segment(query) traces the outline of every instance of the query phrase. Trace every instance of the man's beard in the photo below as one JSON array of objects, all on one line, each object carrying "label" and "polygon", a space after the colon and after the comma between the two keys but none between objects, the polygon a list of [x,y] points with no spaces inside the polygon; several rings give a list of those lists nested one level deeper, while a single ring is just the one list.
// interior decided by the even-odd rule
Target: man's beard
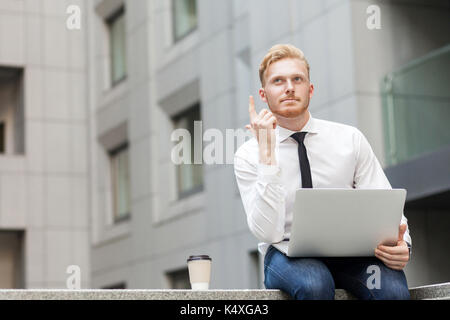
[{"label": "man's beard", "polygon": [[[291,108],[285,109],[285,112],[279,113],[281,112],[279,112],[281,108],[279,108],[274,111],[271,106],[269,102],[269,99],[267,99],[267,104],[268,106],[270,111],[276,116],[278,116],[284,118],[291,118],[300,116],[302,113],[306,112],[309,106],[309,101],[307,102],[306,107],[302,108],[298,111],[295,111],[295,115],[294,116],[290,116],[290,114],[286,114],[286,112],[289,113],[293,109]],[[303,101],[303,100],[300,99],[299,103]],[[280,106],[282,102],[280,102],[279,106]],[[296,106],[295,108],[297,110],[298,110]]]}]

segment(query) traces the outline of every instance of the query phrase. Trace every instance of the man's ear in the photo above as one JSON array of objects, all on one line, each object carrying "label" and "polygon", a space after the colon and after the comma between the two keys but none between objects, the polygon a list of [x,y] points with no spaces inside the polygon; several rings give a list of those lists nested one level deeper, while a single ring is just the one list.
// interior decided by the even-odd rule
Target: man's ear
[{"label": "man's ear", "polygon": [[259,91],[259,93],[261,100],[267,103],[267,100],[264,88],[260,88]]},{"label": "man's ear", "polygon": [[314,90],[314,85],[312,83],[310,84],[309,99],[311,99],[312,98]]}]

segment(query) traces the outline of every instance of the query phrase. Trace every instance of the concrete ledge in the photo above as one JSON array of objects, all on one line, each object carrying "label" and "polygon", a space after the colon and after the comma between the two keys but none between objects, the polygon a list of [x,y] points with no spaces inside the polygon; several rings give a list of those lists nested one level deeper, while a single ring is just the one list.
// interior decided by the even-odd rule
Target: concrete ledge
[{"label": "concrete ledge", "polygon": [[446,282],[448,283],[443,283],[439,284],[423,286],[412,288],[410,290],[411,300],[426,300],[430,299],[439,300],[450,300],[450,282]]},{"label": "concrete ledge", "polygon": [[203,291],[181,290],[149,290],[129,289],[111,290],[101,289],[75,290],[53,289],[28,289],[23,290],[0,290],[0,299],[7,300],[286,300],[290,297],[278,290],[209,290]]},{"label": "concrete ledge", "polygon": [[[181,290],[162,290],[132,289],[116,290],[96,289],[76,290],[54,289],[2,289],[0,292],[0,300],[287,300],[291,298],[288,295],[278,290],[211,290],[203,291]],[[418,287],[410,289],[411,299],[416,300],[430,299],[443,300],[450,299],[450,282],[440,284]],[[335,300],[353,300],[356,298],[348,292],[342,289],[336,289]]]}]

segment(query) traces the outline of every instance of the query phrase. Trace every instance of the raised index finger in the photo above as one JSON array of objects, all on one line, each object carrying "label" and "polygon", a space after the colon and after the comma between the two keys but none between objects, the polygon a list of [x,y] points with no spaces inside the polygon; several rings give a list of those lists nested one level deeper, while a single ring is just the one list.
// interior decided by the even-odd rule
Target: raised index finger
[{"label": "raised index finger", "polygon": [[249,113],[251,122],[255,117],[256,119],[257,115],[254,104],[254,100],[253,96],[250,95],[249,98]]}]

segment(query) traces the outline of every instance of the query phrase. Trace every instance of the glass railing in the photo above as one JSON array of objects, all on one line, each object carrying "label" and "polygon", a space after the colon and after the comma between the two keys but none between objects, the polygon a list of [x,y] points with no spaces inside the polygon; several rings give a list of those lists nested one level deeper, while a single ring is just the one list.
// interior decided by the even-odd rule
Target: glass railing
[{"label": "glass railing", "polygon": [[450,145],[450,44],[409,63],[399,70],[391,73],[384,77],[382,84],[383,113],[385,130],[386,162],[387,166],[395,165],[441,148]]}]

